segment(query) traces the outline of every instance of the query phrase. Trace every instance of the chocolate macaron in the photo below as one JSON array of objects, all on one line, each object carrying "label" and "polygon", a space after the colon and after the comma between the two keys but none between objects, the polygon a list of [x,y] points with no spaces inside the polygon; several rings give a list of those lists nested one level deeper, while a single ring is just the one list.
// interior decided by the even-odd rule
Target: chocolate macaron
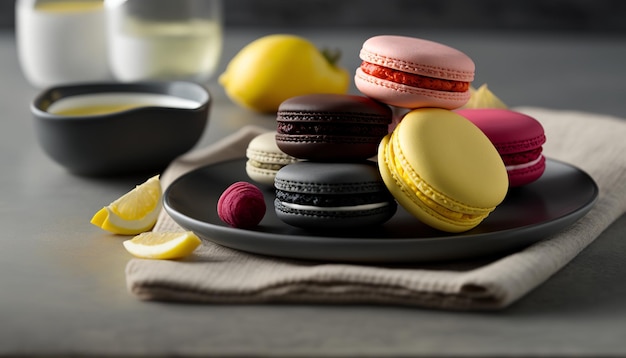
[{"label": "chocolate macaron", "polygon": [[297,158],[318,161],[349,161],[366,159],[376,155],[379,142],[388,133],[388,127],[392,119],[392,112],[390,107],[364,96],[336,94],[310,94],[291,98],[281,103],[277,113],[277,128],[276,143],[283,152]]},{"label": "chocolate macaron", "polygon": [[275,179],[276,194],[275,209],[278,218],[290,225],[307,229],[321,230],[326,229],[349,228],[382,224],[393,216],[397,208],[397,204],[387,189],[374,162],[366,161],[355,163],[328,163],[304,161],[288,165],[279,170]]}]

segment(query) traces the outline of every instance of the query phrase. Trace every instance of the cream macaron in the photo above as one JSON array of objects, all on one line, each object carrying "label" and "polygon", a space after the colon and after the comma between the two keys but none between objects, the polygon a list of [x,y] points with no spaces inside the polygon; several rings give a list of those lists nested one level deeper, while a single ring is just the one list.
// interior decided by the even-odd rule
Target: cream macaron
[{"label": "cream macaron", "polygon": [[425,224],[440,230],[454,233],[467,231],[479,225],[504,199],[508,190],[508,180],[506,168],[496,148],[479,128],[461,116],[451,111],[438,108],[423,108],[413,110],[406,114],[397,127],[383,139],[379,146],[378,157],[379,168],[386,186],[402,207]]},{"label": "cream macaron", "polygon": [[284,166],[298,161],[298,159],[283,152],[276,144],[276,131],[263,133],[257,136],[250,141],[246,150],[246,155],[247,159],[246,166],[246,172],[249,178],[260,184],[269,185],[273,185],[276,172]]}]

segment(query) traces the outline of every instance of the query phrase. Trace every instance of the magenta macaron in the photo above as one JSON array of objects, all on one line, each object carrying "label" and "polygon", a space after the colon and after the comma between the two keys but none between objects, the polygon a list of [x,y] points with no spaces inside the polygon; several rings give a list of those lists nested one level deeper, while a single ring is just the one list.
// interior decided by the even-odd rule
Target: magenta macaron
[{"label": "magenta macaron", "polygon": [[356,87],[365,95],[384,103],[398,107],[406,108],[435,107],[447,109],[455,109],[464,105],[470,98],[470,85],[474,78],[475,65],[471,58],[461,51],[440,43],[413,37],[382,35],[369,38],[363,44],[359,56],[363,62],[357,70],[354,78]]},{"label": "magenta macaron", "polygon": [[535,119],[525,114],[507,109],[483,108],[485,109],[464,109],[455,111],[476,125],[491,141],[501,156],[506,167],[509,179],[509,186],[514,187],[522,186],[538,180],[545,170],[545,158],[543,154],[543,145],[546,139],[543,126]]}]

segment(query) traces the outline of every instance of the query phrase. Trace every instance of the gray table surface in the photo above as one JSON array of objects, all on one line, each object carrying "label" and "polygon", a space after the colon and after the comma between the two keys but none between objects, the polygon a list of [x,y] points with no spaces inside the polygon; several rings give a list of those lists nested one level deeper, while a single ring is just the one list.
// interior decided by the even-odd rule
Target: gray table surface
[{"label": "gray table surface", "polygon": [[[402,307],[355,305],[191,305],[139,301],[126,290],[124,268],[130,257],[121,244],[123,238],[111,236],[89,224],[90,215],[145,178],[86,178],[71,175],[45,156],[36,142],[28,106],[38,91],[25,81],[18,65],[13,32],[0,33],[0,185],[0,355],[99,356],[107,355],[192,356],[456,356],[626,356],[626,216],[621,217],[589,247],[552,278],[507,309],[497,312],[451,312]],[[340,48],[344,53],[343,65],[353,71],[359,62],[357,53],[363,40],[378,33],[402,33],[445,42],[467,52],[478,63],[476,84],[487,83],[508,105],[529,105],[604,113],[626,118],[626,39],[622,37],[569,35],[463,33],[354,30],[341,32],[298,31],[318,44]],[[204,146],[248,123],[273,128],[273,117],[257,115],[232,105],[215,81],[207,84],[215,97],[209,126],[198,146]],[[262,34],[286,31],[268,29],[255,31],[228,29],[221,68],[244,45]]]}]

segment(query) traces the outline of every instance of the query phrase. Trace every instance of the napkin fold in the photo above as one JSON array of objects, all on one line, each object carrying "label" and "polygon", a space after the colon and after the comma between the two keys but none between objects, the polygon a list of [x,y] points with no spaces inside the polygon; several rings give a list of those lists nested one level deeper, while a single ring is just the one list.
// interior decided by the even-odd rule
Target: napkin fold
[{"label": "napkin fold", "polygon": [[[488,261],[391,265],[387,266],[314,262],[269,257],[247,253],[205,242],[188,259],[177,261],[131,259],[126,268],[127,288],[140,299],[151,300],[223,303],[298,302],[334,304],[341,303],[395,304],[454,310],[492,310],[504,308],[522,297],[562,268],[626,211],[626,120],[598,114],[524,107],[515,109],[528,114],[542,122],[548,139],[543,151],[549,157],[570,163],[591,174],[601,191],[598,201],[589,213],[565,230],[517,252]],[[175,160],[160,177],[165,188],[176,178],[192,169],[212,163],[244,156],[248,142],[266,129],[250,125],[210,146],[193,151]],[[154,231],[183,230],[163,211],[155,227]]]}]

